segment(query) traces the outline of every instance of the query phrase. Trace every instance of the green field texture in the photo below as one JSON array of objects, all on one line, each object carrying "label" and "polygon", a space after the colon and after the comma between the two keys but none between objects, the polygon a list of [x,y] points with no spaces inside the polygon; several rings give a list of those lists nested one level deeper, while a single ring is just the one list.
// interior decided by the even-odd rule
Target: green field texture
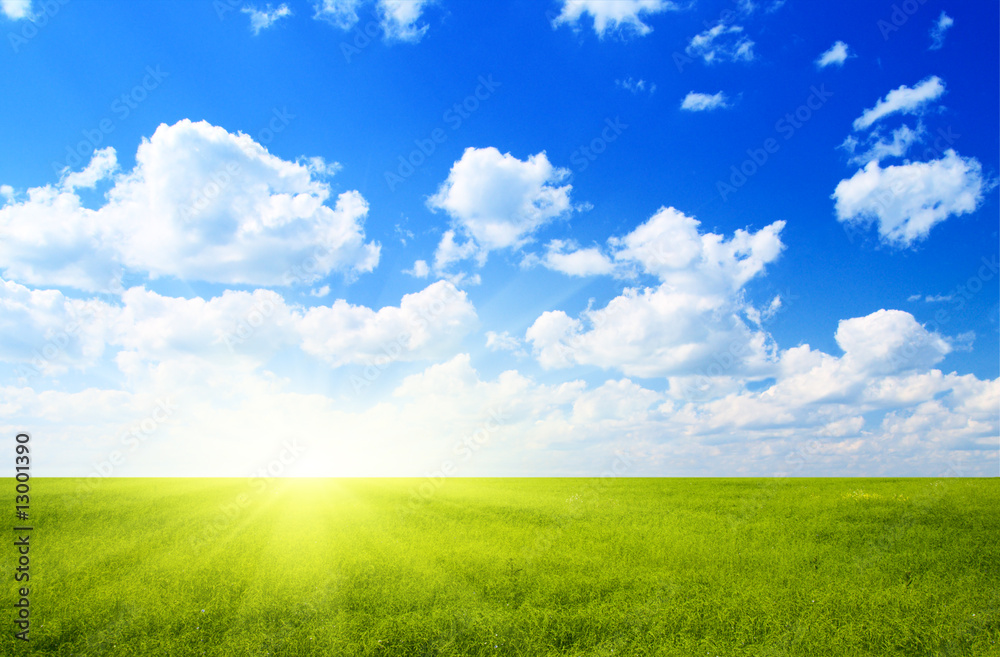
[{"label": "green field texture", "polygon": [[[4,574],[1,654],[152,656],[418,656],[453,655],[592,656],[673,655],[683,656],[1000,655],[1000,479],[509,479],[90,479],[31,480],[30,642],[14,640],[15,549],[9,539],[0,554]],[[10,527],[14,527],[14,484],[10,478]]]}]

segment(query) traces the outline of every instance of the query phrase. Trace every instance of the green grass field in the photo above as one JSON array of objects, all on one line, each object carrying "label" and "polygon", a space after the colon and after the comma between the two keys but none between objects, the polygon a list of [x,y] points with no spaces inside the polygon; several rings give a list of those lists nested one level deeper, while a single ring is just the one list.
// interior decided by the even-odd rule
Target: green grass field
[{"label": "green grass field", "polygon": [[[621,479],[449,479],[436,487],[416,479],[249,480],[227,479],[110,479],[81,495],[81,479],[32,479],[31,630],[29,644],[13,639],[15,549],[10,540],[2,550],[4,626],[1,655],[264,655],[383,656],[478,655],[681,655],[685,656],[1000,655],[1000,480],[915,479]],[[412,494],[423,483],[426,498]]]}]

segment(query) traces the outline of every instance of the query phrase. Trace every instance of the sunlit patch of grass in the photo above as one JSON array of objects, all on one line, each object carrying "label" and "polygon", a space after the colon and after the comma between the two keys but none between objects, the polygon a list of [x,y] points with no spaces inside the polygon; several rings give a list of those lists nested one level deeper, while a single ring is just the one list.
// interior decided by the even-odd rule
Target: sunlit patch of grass
[{"label": "sunlit patch of grass", "polygon": [[884,495],[877,493],[868,493],[861,489],[857,489],[843,495],[844,499],[850,499],[856,501],[886,501],[907,502],[910,498],[902,494]]}]

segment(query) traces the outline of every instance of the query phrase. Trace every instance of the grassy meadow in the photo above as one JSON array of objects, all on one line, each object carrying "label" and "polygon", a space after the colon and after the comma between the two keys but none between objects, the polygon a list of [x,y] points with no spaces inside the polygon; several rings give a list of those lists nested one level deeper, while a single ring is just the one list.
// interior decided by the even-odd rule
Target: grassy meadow
[{"label": "grassy meadow", "polygon": [[1000,655],[1000,480],[957,479],[453,479],[433,484],[421,479],[108,479],[81,493],[82,479],[32,479],[31,634],[29,644],[13,639],[15,549],[8,539],[0,554],[6,584],[0,595],[8,616],[0,642],[0,654],[152,656],[455,656],[464,655],[679,656]]}]

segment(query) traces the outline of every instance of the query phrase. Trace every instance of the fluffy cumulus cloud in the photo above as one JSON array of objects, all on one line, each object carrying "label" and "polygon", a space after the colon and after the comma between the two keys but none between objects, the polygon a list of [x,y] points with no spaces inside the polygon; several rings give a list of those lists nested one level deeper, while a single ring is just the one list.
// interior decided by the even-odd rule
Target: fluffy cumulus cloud
[{"label": "fluffy cumulus cloud", "polygon": [[[83,475],[111,449],[121,449],[120,435],[148,423],[148,441],[129,452],[117,474],[172,475],[170,454],[179,449],[197,449],[205,455],[189,474],[245,476],[270,462],[292,438],[301,457],[288,464],[286,474],[321,476],[394,476],[439,472],[445,465],[452,475],[538,474],[596,475],[619,463],[618,475],[822,474],[836,471],[870,475],[989,474],[994,467],[1000,383],[934,370],[948,350],[947,340],[900,311],[884,311],[842,321],[835,336],[843,355],[828,354],[804,345],[781,351],[774,360],[772,385],[751,390],[740,382],[710,398],[693,398],[681,387],[658,391],[629,378],[613,378],[590,387],[577,379],[547,386],[512,369],[486,379],[473,366],[469,355],[461,352],[402,379],[384,399],[374,402],[293,391],[290,382],[239,365],[217,370],[201,364],[171,362],[141,371],[148,383],[141,393],[94,389],[77,392],[42,392],[12,386],[3,390],[0,425],[7,426],[14,417],[34,420],[55,430],[40,432],[39,439],[62,445],[63,458],[52,472]],[[497,348],[516,348],[517,340],[497,335]],[[228,392],[222,399],[209,388]]]},{"label": "fluffy cumulus cloud", "polygon": [[0,9],[7,18],[12,20],[29,19],[32,17],[31,0],[0,0]]},{"label": "fluffy cumulus cloud", "polygon": [[245,7],[241,8],[241,12],[248,14],[250,19],[250,27],[251,31],[254,35],[258,35],[261,31],[269,28],[282,18],[292,15],[291,9],[284,3],[273,9],[270,5],[266,5],[262,10],[255,7]]},{"label": "fluffy cumulus cloud", "polygon": [[938,50],[943,47],[945,36],[947,32],[954,24],[954,20],[943,11],[933,26],[930,33],[931,41],[930,50]]},{"label": "fluffy cumulus cloud", "polygon": [[[451,219],[455,230],[446,232],[438,248],[435,263],[439,270],[452,262],[476,255],[482,262],[490,251],[519,247],[528,242],[539,228],[574,209],[570,200],[571,185],[562,183],[569,175],[569,170],[552,166],[544,152],[529,156],[526,160],[520,160],[509,153],[502,154],[494,147],[480,149],[469,147],[452,167],[447,178],[427,203],[432,209],[445,211]],[[460,235],[465,240],[460,243],[455,238]]]},{"label": "fluffy cumulus cloud", "polygon": [[425,24],[417,25],[425,8],[433,0],[379,0],[378,7],[381,19],[381,25],[387,38],[410,42],[417,42],[423,37],[429,27]]},{"label": "fluffy cumulus cloud", "polygon": [[862,115],[854,121],[853,126],[855,130],[863,130],[871,127],[874,123],[887,116],[898,113],[915,114],[922,110],[926,104],[939,98],[945,93],[945,87],[944,82],[936,76],[932,76],[911,87],[903,85],[891,91],[883,98],[878,101],[874,107],[865,110]]},{"label": "fluffy cumulus cloud", "polygon": [[725,353],[733,374],[765,371],[773,359],[774,343],[767,334],[755,326],[742,295],[742,288],[780,255],[783,247],[779,236],[785,222],[778,221],[756,232],[739,230],[729,239],[714,233],[700,233],[698,221],[673,208],[663,208],[649,220],[624,237],[608,240],[616,265],[659,278],[657,287],[628,288],[602,308],[588,309],[576,319],[559,310],[544,312],[525,333],[541,365],[546,368],[564,368],[578,363],[619,370],[629,376],[656,377],[698,374]]},{"label": "fluffy cumulus cloud", "polygon": [[415,293],[404,295],[399,306],[387,306],[377,310],[340,300],[308,308],[288,304],[280,294],[263,288],[251,292],[228,290],[210,299],[165,296],[141,287],[130,288],[115,299],[72,300],[56,290],[32,290],[11,281],[0,281],[0,324],[10,335],[24,338],[7,340],[0,350],[0,360],[13,364],[20,378],[30,382],[72,370],[83,371],[96,366],[104,355],[124,374],[131,377],[153,365],[171,366],[193,360],[213,369],[263,366],[274,354],[285,348],[298,349],[335,367],[387,357],[392,361],[406,362],[440,358],[453,352],[457,342],[476,328],[479,319],[466,294],[445,281],[438,281]]},{"label": "fluffy cumulus cloud", "polygon": [[745,35],[743,27],[738,25],[727,25],[721,21],[714,26],[693,37],[686,49],[688,55],[695,58],[700,58],[707,64],[729,61],[752,61],[754,57],[754,42]]},{"label": "fluffy cumulus cloud", "polygon": [[872,374],[887,374],[910,370],[927,369],[939,363],[951,350],[950,344],[939,334],[927,331],[912,315],[904,311],[883,309],[864,317],[841,320],[835,335],[836,342],[844,352],[843,364],[854,371]]},{"label": "fluffy cumulus cloud", "polygon": [[917,143],[930,139],[921,118],[915,127],[903,124],[885,136],[879,122],[887,116],[902,114],[920,114],[945,93],[945,83],[939,78],[932,75],[913,87],[903,85],[891,91],[854,121],[854,131],[868,131],[867,135],[849,135],[841,146],[850,153],[850,163],[865,165],[850,178],[840,181],[833,194],[837,219],[852,229],[876,224],[881,242],[897,247],[909,247],[927,238],[932,228],[948,218],[973,212],[978,208],[984,196],[997,182],[984,177],[980,161],[971,157],[962,157],[948,147],[956,139],[951,130],[939,129],[922,155],[927,161],[912,161],[908,158],[901,164],[882,166],[881,162],[888,158],[903,158]]},{"label": "fluffy cumulus cloud", "polygon": [[[244,134],[233,134],[204,122],[181,121],[173,125],[162,125],[138,147],[134,169],[111,177],[116,165],[113,150],[99,151],[83,172],[66,172],[60,184],[34,188],[0,208],[0,266],[8,278],[35,285],[101,290],[123,269],[158,277],[166,276],[231,284],[284,285],[310,282],[337,270],[350,275],[372,271],[379,259],[380,245],[365,241],[363,226],[369,205],[357,191],[342,192],[335,199],[324,177],[335,168],[315,159],[295,163],[277,158]],[[109,185],[104,204],[94,209],[85,206],[75,188],[92,187],[100,182]]]},{"label": "fluffy cumulus cloud", "polygon": [[232,366],[234,360],[251,359],[256,362],[265,360],[282,347],[299,343],[297,329],[302,313],[288,305],[280,295],[272,291],[260,289],[252,292],[227,290],[218,296],[207,299],[165,296],[141,287],[133,287],[122,294],[121,305],[117,310],[110,343],[121,350],[116,355],[116,363],[123,372],[130,374],[149,363],[177,361],[194,358]]},{"label": "fluffy cumulus cloud", "polygon": [[600,0],[562,0],[562,8],[560,14],[552,20],[553,28],[566,23],[577,29],[585,14],[589,15],[593,21],[593,28],[598,37],[603,38],[608,35],[617,33],[623,35],[645,35],[652,31],[651,27],[643,22],[643,18],[677,8],[676,4],[668,0],[618,0],[611,2]]},{"label": "fluffy cumulus cloud", "polygon": [[610,274],[615,271],[615,265],[608,256],[597,247],[579,248],[574,242],[556,239],[549,242],[546,246],[546,252],[540,257],[534,254],[528,254],[522,262],[523,266],[529,267],[538,264],[550,269],[572,276],[586,276]]},{"label": "fluffy cumulus cloud", "polygon": [[419,292],[403,296],[400,306],[383,308],[377,311],[361,306],[353,306],[340,299],[332,305],[311,308],[304,314],[298,328],[303,340],[302,346],[307,353],[317,356],[335,366],[351,363],[366,363],[382,357],[405,361],[439,358],[454,351],[457,341],[474,329],[478,322],[475,310],[464,292],[457,289],[450,282],[438,281]]},{"label": "fluffy cumulus cloud", "polygon": [[116,341],[127,353],[119,357],[119,365],[139,359],[143,361],[166,361],[194,356],[213,361],[226,360],[229,356],[250,358],[260,364],[284,346],[294,346],[334,367],[369,362],[378,357],[404,362],[440,357],[454,347],[456,341],[474,329],[477,323],[475,310],[464,294],[449,283],[439,281],[418,292],[404,295],[399,306],[387,306],[377,310],[348,303],[342,299],[309,308],[288,305],[280,295],[268,290],[249,292],[230,291],[209,300],[164,297],[140,288],[133,288],[123,296]]},{"label": "fluffy cumulus cloud", "polygon": [[818,68],[824,68],[831,65],[842,66],[850,56],[849,47],[842,41],[837,41],[815,61]]},{"label": "fluffy cumulus cloud", "polygon": [[714,94],[697,93],[692,91],[686,95],[681,104],[681,109],[689,111],[708,111],[720,108],[728,107],[728,101],[724,93],[720,91]]},{"label": "fluffy cumulus cloud", "polygon": [[414,262],[413,268],[404,271],[403,273],[419,278],[425,278],[429,276],[430,272],[430,268],[428,264],[425,260],[419,259]]},{"label": "fluffy cumulus cloud", "polygon": [[622,238],[613,238],[610,242],[616,251],[615,258],[620,261],[638,263],[644,271],[655,276],[672,288],[702,294],[718,294],[735,292],[764,271],[766,265],[776,260],[784,247],[779,236],[786,222],[776,221],[753,233],[740,229],[729,239],[717,234],[700,232],[700,222],[672,207],[662,208],[650,219]]},{"label": "fluffy cumulus cloud", "polygon": [[0,360],[12,364],[19,380],[25,383],[35,383],[36,378],[44,376],[56,376],[70,369],[85,369],[94,365],[104,353],[106,345],[112,337],[117,314],[116,307],[100,299],[83,300],[68,298],[57,290],[33,290],[15,282],[0,280],[0,329],[6,337],[0,348]]},{"label": "fluffy cumulus cloud", "polygon": [[117,155],[114,149],[110,147],[96,150],[91,160],[85,168],[79,171],[66,170],[60,181],[60,189],[71,192],[81,188],[93,189],[98,183],[106,179],[118,169]]},{"label": "fluffy cumulus cloud", "polygon": [[[435,0],[377,0],[375,7],[385,39],[414,43],[419,42],[426,33],[428,26],[420,23],[424,11]],[[328,22],[343,30],[350,30],[360,21],[359,12],[365,5],[371,4],[371,0],[319,0],[315,5],[314,18]]]},{"label": "fluffy cumulus cloud", "polygon": [[692,420],[707,422],[706,428],[731,431],[750,427],[758,431],[799,426],[804,432],[812,428],[822,435],[842,437],[849,434],[861,437],[862,416],[872,412],[896,410],[931,400],[959,377],[944,377],[940,371],[932,369],[952,348],[941,335],[922,327],[909,313],[893,310],[880,310],[870,315],[841,321],[834,337],[844,354],[838,357],[815,350],[805,345],[781,351],[774,384],[761,391],[739,390],[689,409]]},{"label": "fluffy cumulus cloud", "polygon": [[932,228],[949,217],[973,212],[981,201],[987,184],[984,180],[980,163],[973,158],[962,158],[949,148],[941,158],[927,162],[917,162],[883,167],[876,161],[872,161],[850,178],[839,182],[833,194],[837,219],[844,223],[863,226],[875,222],[881,239],[886,243],[900,247],[908,247],[926,238]]}]

